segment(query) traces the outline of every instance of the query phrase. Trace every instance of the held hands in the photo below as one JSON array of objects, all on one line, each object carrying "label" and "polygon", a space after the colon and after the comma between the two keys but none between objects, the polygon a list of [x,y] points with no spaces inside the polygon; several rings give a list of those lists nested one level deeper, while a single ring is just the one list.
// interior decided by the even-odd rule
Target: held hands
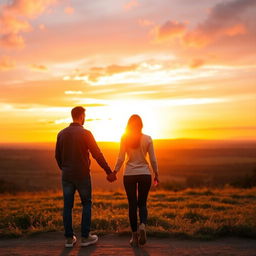
[{"label": "held hands", "polygon": [[112,183],[113,182],[116,180],[117,180],[116,173],[115,171],[107,175],[107,180]]}]

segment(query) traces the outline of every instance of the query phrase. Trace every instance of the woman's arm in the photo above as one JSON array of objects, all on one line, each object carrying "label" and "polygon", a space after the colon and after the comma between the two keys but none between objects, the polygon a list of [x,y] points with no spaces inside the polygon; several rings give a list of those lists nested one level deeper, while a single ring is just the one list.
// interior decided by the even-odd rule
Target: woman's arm
[{"label": "woman's arm", "polygon": [[118,157],[115,165],[114,172],[116,172],[117,173],[121,168],[124,162],[125,158],[125,152],[126,154],[125,148],[125,144],[124,139],[122,136],[120,143],[120,147]]},{"label": "woman's arm", "polygon": [[155,177],[158,177],[158,166],[154,150],[153,142],[151,136],[150,139],[148,151],[150,161],[153,171],[155,175]]}]

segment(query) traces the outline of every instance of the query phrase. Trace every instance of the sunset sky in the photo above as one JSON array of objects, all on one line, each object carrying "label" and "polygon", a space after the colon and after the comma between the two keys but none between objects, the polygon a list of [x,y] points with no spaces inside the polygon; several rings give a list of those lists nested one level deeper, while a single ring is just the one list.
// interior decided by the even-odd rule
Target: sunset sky
[{"label": "sunset sky", "polygon": [[77,105],[85,106],[87,116],[85,127],[92,131],[98,141],[118,141],[131,114],[140,114],[144,122],[144,132],[156,139],[183,138],[216,139],[256,139],[256,0],[101,0],[97,1],[83,0],[0,0],[0,115],[1,123],[0,143],[19,142],[46,142],[55,141],[57,132],[71,123],[70,114],[71,108]]}]

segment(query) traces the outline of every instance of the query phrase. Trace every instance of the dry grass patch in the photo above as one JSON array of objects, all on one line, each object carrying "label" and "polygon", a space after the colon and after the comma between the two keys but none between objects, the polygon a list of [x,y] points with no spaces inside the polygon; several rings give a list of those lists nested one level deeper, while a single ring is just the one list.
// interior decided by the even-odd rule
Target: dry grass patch
[{"label": "dry grass patch", "polygon": [[[148,202],[149,217],[148,220],[148,234],[154,236],[162,237],[166,236],[184,238],[189,238],[210,239],[225,236],[236,236],[256,238],[256,210],[255,206],[256,198],[256,189],[232,189],[231,188],[214,190],[204,189],[191,189],[178,192],[164,191],[151,191]],[[0,224],[0,237],[17,237],[42,232],[58,231],[63,230],[62,221],[62,212],[63,202],[61,193],[42,193],[31,193],[12,195],[1,195]],[[92,221],[92,227],[93,231],[103,234],[111,233],[126,234],[130,232],[128,217],[128,203],[124,192],[98,192],[96,191],[93,196]],[[78,195],[76,195],[73,213],[74,228],[79,234],[81,218],[81,204]]]}]

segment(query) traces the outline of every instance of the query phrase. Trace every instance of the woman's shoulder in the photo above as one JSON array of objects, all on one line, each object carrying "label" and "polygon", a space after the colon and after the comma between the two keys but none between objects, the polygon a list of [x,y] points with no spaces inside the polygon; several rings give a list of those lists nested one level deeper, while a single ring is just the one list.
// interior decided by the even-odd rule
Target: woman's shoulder
[{"label": "woman's shoulder", "polygon": [[142,134],[142,139],[146,140],[147,141],[152,141],[152,140],[151,136],[144,134]]}]

